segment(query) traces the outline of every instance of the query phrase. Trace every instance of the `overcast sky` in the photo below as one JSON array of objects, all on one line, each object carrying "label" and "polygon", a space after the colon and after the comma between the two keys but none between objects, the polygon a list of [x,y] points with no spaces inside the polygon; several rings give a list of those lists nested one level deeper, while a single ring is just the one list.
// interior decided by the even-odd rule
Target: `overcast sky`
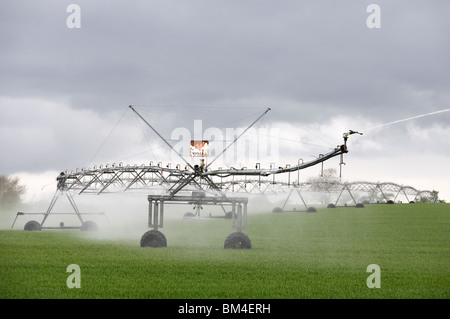
[{"label": "overcast sky", "polygon": [[[347,180],[389,181],[424,189],[437,189],[443,199],[450,200],[450,115],[447,111],[375,128],[381,124],[450,109],[450,2],[446,0],[416,1],[253,0],[115,1],[43,1],[0,0],[0,174],[21,176],[25,182],[41,186],[52,182],[59,171],[97,164],[102,161],[132,161],[137,153],[144,160],[159,161],[165,147],[126,106],[132,104],[169,140],[175,128],[186,128],[193,132],[194,120],[202,119],[203,130],[212,127],[245,128],[269,107],[273,108],[258,124],[257,129],[266,129],[265,134],[279,138],[280,151],[276,160],[280,165],[297,163],[298,158],[310,159],[342,142],[342,133],[350,129],[364,131],[364,136],[351,136],[343,177]],[[67,7],[72,3],[80,5],[80,28],[69,28]],[[367,7],[374,2],[380,9],[380,28],[369,28]],[[261,158],[261,162],[275,162],[274,158]],[[318,174],[314,168],[305,177]],[[328,164],[338,169],[337,160]]]}]

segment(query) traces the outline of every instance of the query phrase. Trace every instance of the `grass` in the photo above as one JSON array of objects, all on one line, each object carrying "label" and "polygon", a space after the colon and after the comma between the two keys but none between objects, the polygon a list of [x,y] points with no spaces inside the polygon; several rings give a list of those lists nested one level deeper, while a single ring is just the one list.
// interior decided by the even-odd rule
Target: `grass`
[{"label": "grass", "polygon": [[[247,235],[252,239],[252,250],[223,250],[223,241],[231,231],[231,220],[216,219],[200,220],[168,220],[162,230],[168,240],[168,248],[156,249],[139,247],[139,236],[134,239],[98,239],[95,235],[77,231],[56,231],[26,232],[19,230],[0,230],[0,298],[129,298],[200,299],[221,298],[225,299],[284,298],[414,298],[437,299],[450,297],[450,204],[397,204],[393,205],[367,205],[362,209],[351,208],[319,209],[317,213],[249,214]],[[67,274],[66,269],[69,264],[78,264],[81,269],[81,289],[69,289],[66,285]],[[371,264],[378,264],[381,269],[381,289],[368,289],[366,267]]]}]

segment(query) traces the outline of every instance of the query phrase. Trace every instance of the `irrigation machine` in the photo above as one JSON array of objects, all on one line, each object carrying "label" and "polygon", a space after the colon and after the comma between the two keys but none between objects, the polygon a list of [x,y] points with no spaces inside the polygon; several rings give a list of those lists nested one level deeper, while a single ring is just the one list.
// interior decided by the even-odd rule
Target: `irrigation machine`
[{"label": "irrigation machine", "polygon": [[[233,232],[225,239],[224,248],[241,249],[251,249],[251,239],[244,232],[247,228],[247,206],[250,194],[284,193],[286,197],[283,206],[272,209],[274,213],[287,212],[286,206],[292,195],[298,194],[304,207],[295,211],[317,212],[315,208],[308,205],[301,193],[322,190],[320,183],[310,183],[290,182],[290,174],[321,163],[340,155],[340,167],[344,164],[343,155],[348,152],[347,141],[350,135],[362,133],[351,130],[343,134],[343,143],[337,146],[326,154],[321,154],[313,160],[305,162],[300,159],[296,165],[281,167],[262,168],[257,163],[253,169],[243,168],[212,169],[211,165],[254,125],[272,109],[268,108],[209,163],[205,165],[205,159],[208,154],[209,141],[191,141],[191,156],[198,157],[199,163],[193,166],[131,105],[129,107],[171,150],[175,152],[184,163],[175,166],[149,163],[148,165],[109,165],[61,173],[57,178],[57,189],[46,212],[42,213],[32,213],[18,212],[11,228],[13,228],[18,216],[37,214],[44,215],[41,222],[33,220],[26,223],[24,229],[28,231],[34,231],[46,229],[78,229],[89,231],[98,229],[96,223],[84,218],[85,213],[80,213],[72,194],[94,194],[141,189],[147,189],[157,186],[164,191],[159,194],[151,194],[147,196],[148,204],[148,230],[142,236],[139,244],[143,247],[167,247],[167,239],[160,230],[164,225],[165,206],[178,204],[194,206],[194,213],[186,213],[184,218],[195,218],[200,216],[201,209],[205,206],[219,206],[223,212],[223,217],[231,220]],[[327,191],[340,194],[335,201],[327,207],[336,207],[343,193],[349,193],[356,207],[361,207],[362,203],[358,203],[352,194],[356,191],[364,191],[370,193],[369,202],[377,194],[381,192],[386,200],[390,200],[385,194],[387,189],[397,197],[400,194],[414,198],[434,195],[428,191],[419,191],[411,187],[388,183],[375,183],[363,182],[347,183],[335,182],[328,185]],[[47,219],[50,214],[58,214],[52,211],[58,198],[66,196],[74,211],[66,214],[75,214],[81,224],[77,226],[67,226],[62,223],[58,226],[46,226]],[[288,182],[275,180],[275,176],[288,174]]]}]

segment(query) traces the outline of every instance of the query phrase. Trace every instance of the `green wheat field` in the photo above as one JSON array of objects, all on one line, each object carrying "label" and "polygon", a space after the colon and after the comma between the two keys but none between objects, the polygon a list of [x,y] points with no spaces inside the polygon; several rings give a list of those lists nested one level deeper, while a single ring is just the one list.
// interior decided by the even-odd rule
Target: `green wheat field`
[{"label": "green wheat field", "polygon": [[[103,238],[98,234],[69,230],[48,230],[37,232],[28,232],[21,230],[0,230],[0,299],[57,298],[109,298],[184,299],[255,299],[340,298],[438,299],[450,297],[450,204],[416,204],[379,204],[367,205],[363,208],[343,207],[333,209],[321,208],[316,213],[294,212],[277,214],[271,213],[249,214],[247,234],[252,241],[252,250],[224,250],[223,244],[226,237],[232,232],[230,219],[201,219],[197,220],[177,219],[168,220],[161,231],[167,236],[168,248],[140,248],[139,243],[140,237],[113,239]],[[66,267],[76,263],[80,268],[80,288],[68,288],[66,281],[70,274]],[[380,266],[380,288],[368,288],[366,280],[372,274],[366,270],[371,263]]]}]

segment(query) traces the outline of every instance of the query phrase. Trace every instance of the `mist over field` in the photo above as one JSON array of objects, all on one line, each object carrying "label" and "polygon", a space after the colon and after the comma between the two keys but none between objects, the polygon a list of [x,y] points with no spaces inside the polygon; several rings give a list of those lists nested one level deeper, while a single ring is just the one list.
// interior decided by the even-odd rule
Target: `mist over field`
[{"label": "mist over field", "polygon": [[[22,205],[8,213],[8,222],[18,211],[41,212],[46,210],[55,191],[57,174],[108,165],[140,165],[145,164],[184,165],[182,158],[193,165],[198,164],[198,158],[191,158],[187,151],[191,139],[209,139],[213,155],[210,161],[267,109],[272,108],[237,144],[214,162],[212,169],[222,168],[285,167],[312,160],[342,144],[343,133],[353,129],[364,134],[350,137],[343,165],[337,157],[324,163],[325,168],[342,169],[341,181],[392,182],[422,190],[439,191],[439,199],[450,201],[450,177],[448,173],[450,130],[450,61],[448,1],[379,1],[375,4],[350,1],[286,1],[281,5],[272,1],[137,1],[132,4],[122,1],[80,1],[75,4],[40,1],[5,0],[0,13],[0,41],[4,44],[0,56],[0,146],[2,152],[0,175],[19,177],[27,188]],[[144,194],[141,199],[128,194],[119,200],[103,195],[75,197],[82,211],[104,211],[127,233],[133,220],[145,219],[148,204]],[[320,174],[320,165],[290,175],[291,182],[303,182]],[[128,108],[133,106],[179,153],[174,152]],[[308,204],[326,204],[327,199],[309,193]],[[281,203],[273,203],[262,209],[269,211]],[[72,211],[71,207],[61,206],[62,212]],[[286,174],[276,178],[287,182]]]}]

